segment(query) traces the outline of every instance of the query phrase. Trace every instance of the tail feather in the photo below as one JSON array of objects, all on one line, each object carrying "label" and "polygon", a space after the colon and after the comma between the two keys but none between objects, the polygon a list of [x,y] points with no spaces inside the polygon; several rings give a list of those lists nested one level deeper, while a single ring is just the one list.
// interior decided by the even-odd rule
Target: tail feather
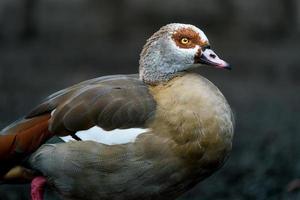
[{"label": "tail feather", "polygon": [[44,115],[28,119],[17,122],[13,125],[3,130],[0,136],[0,164],[1,168],[7,168],[4,166],[11,166],[21,161],[28,155],[33,152],[48,139],[54,135],[48,130],[49,120],[51,116],[49,113]]}]

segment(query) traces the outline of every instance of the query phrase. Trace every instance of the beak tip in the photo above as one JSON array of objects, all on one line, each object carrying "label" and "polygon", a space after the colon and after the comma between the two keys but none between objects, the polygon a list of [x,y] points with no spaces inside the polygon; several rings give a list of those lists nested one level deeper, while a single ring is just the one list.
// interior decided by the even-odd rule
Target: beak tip
[{"label": "beak tip", "polygon": [[228,70],[232,70],[231,66],[227,63],[228,64],[223,67],[223,68]]},{"label": "beak tip", "polygon": [[229,63],[228,63],[224,61],[222,62],[225,62],[219,65],[218,64],[218,68],[226,69],[227,70],[231,70],[232,69]]}]

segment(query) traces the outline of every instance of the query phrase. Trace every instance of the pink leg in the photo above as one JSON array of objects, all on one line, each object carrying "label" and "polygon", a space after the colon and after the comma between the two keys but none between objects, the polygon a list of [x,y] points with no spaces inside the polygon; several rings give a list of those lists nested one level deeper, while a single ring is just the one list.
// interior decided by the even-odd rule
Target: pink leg
[{"label": "pink leg", "polygon": [[31,196],[32,200],[43,200],[44,191],[44,187],[45,187],[47,181],[45,177],[39,176],[37,177],[36,177],[32,180],[31,185]]}]

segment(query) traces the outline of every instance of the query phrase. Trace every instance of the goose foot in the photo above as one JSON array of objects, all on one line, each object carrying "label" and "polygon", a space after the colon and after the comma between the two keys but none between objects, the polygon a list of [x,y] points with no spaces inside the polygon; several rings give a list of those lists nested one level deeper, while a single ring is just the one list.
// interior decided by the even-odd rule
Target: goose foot
[{"label": "goose foot", "polygon": [[32,180],[31,185],[31,196],[32,200],[43,200],[44,190],[45,186],[47,181],[45,177],[39,176],[37,177],[36,177]]},{"label": "goose foot", "polygon": [[34,171],[31,170],[21,166],[16,166],[12,168],[2,177],[3,180],[7,182],[18,183],[26,182],[30,181],[36,176]]}]

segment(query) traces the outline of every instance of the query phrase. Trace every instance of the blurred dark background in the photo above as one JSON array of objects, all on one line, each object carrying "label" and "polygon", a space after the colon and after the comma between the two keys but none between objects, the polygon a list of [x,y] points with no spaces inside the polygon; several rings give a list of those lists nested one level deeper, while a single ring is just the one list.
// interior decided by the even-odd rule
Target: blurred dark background
[{"label": "blurred dark background", "polygon": [[[203,68],[198,71],[216,84],[226,96],[234,111],[236,118],[235,140],[231,157],[222,169],[181,198],[181,200],[203,200],[276,199],[300,199],[300,53],[300,0],[186,0],[130,0],[108,1],[85,0],[0,0],[0,127],[4,127],[26,113],[41,100],[48,95],[58,90],[84,80],[109,74],[137,73],[139,54],[146,39],[163,25],[172,22],[191,23],[201,28],[210,39],[213,49],[234,67],[231,72],[209,68]],[[2,186],[0,188],[0,200],[28,199],[28,186]]]}]

